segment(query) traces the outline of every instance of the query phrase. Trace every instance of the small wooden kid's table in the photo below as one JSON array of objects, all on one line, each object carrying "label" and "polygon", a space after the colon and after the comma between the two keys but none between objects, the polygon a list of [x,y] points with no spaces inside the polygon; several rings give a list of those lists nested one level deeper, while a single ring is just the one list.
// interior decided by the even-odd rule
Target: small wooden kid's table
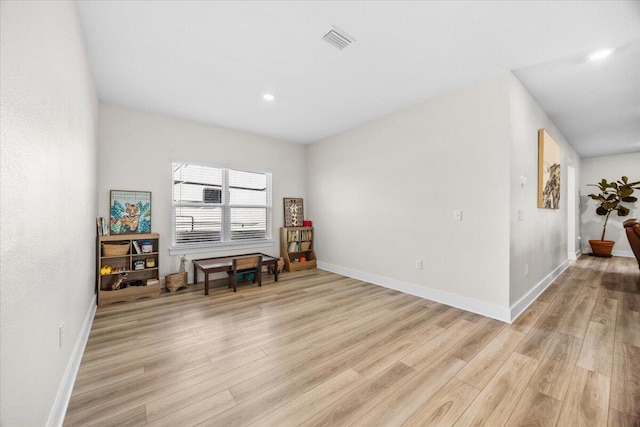
[{"label": "small wooden kid's table", "polygon": [[205,282],[204,294],[209,295],[209,274],[217,272],[227,272],[232,270],[232,259],[240,257],[262,255],[262,264],[267,266],[272,265],[274,273],[274,279],[277,283],[278,279],[277,262],[279,259],[265,254],[257,253],[253,253],[251,254],[246,254],[231,256],[217,257],[194,260],[192,261],[194,266],[194,283],[197,283],[197,274],[198,270],[203,271],[205,278]]}]

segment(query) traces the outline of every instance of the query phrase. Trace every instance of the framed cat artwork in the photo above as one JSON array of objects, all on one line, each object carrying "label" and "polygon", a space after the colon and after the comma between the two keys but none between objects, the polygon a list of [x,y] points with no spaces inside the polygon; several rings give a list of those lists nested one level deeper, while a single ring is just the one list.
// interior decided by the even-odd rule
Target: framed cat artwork
[{"label": "framed cat artwork", "polygon": [[134,191],[110,190],[110,228],[111,234],[126,234],[151,233],[151,192],[143,191]]}]

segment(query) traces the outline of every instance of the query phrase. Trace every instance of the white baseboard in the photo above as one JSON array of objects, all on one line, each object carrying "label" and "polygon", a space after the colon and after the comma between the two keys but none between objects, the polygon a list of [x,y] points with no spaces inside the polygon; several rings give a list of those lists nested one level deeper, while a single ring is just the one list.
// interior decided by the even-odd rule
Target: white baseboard
[{"label": "white baseboard", "polygon": [[578,249],[574,252],[576,253],[569,252],[568,255],[568,259],[572,260],[576,260],[580,257],[582,253],[581,249]]},{"label": "white baseboard", "polygon": [[510,322],[510,311],[508,308],[462,296],[395,279],[369,273],[320,261],[317,261],[317,268],[385,287],[391,289],[437,302],[499,320],[505,322]]},{"label": "white baseboard", "polygon": [[516,303],[511,306],[510,313],[510,322],[515,321],[547,288],[557,277],[569,267],[568,261],[565,261],[544,278]]},{"label": "white baseboard", "polygon": [[624,257],[634,258],[635,257],[632,251],[614,250],[613,249],[612,254],[613,256]]},{"label": "white baseboard", "polygon": [[547,287],[563,272],[569,267],[568,260],[564,262],[542,280],[515,304],[508,309],[492,304],[411,283],[369,273],[320,261],[317,261],[317,268],[361,280],[405,293],[451,306],[505,322],[511,323],[530,306]]},{"label": "white baseboard", "polygon": [[52,409],[47,424],[48,427],[61,427],[63,423],[82,358],[89,336],[97,307],[96,302],[97,302],[95,294],[91,301],[83,324],[75,344],[61,383]]},{"label": "white baseboard", "polygon": [[[615,250],[617,249],[612,250],[612,256],[625,257],[634,258],[635,256],[632,251],[628,250]],[[585,251],[581,253],[587,254],[591,253],[591,248],[587,247],[586,251]]]}]

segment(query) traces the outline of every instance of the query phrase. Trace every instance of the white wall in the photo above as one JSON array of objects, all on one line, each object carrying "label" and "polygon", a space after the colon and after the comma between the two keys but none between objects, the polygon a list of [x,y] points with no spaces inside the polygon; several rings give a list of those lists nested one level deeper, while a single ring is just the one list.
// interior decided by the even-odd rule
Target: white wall
[{"label": "white wall", "polygon": [[[511,115],[511,162],[510,185],[511,210],[510,227],[510,302],[512,306],[538,286],[544,287],[546,277],[567,262],[567,166],[573,166],[576,170],[576,175],[580,176],[580,158],[559,130],[515,76],[512,75],[510,91]],[[544,127],[561,146],[561,191],[560,210],[542,209],[537,208],[538,150],[538,131]],[[520,178],[525,176],[526,184],[522,187]],[[518,219],[518,210],[522,211],[522,220]],[[525,265],[528,265],[528,274],[525,276]]]},{"label": "white wall", "polygon": [[[316,250],[321,267],[503,319],[509,303],[509,220],[510,216],[509,189],[509,73],[496,78],[419,105],[311,145],[308,150],[308,215],[316,228]],[[453,210],[462,210],[462,222],[453,222]],[[415,269],[418,258],[423,261],[423,270]]]},{"label": "white wall", "polygon": [[[97,151],[96,137],[97,101],[86,57],[75,2],[11,2],[3,1],[0,6],[1,128],[1,180],[0,355],[0,425],[5,427],[40,426],[61,422],[68,396],[75,374],[74,364],[79,362],[84,342],[81,338],[90,322],[94,306],[95,266],[96,167]],[[60,349],[58,340],[58,326],[64,321],[64,341]]]},{"label": "white wall", "polygon": [[[245,167],[271,172],[273,187],[273,246],[256,248],[256,250],[279,257],[279,227],[283,226],[282,197],[306,197],[305,146],[282,142],[263,137],[195,122],[101,102],[99,110],[99,138],[98,199],[100,216],[108,217],[110,190],[152,191],[152,231],[160,234],[160,276],[177,271],[179,267],[179,255],[168,255],[172,240],[171,199],[172,195],[171,160],[180,160],[227,166]],[[244,252],[248,249],[237,249],[234,251],[187,253],[188,260]],[[192,281],[193,268],[189,267],[189,276]],[[201,273],[199,279],[203,280]]]},{"label": "white wall", "polygon": [[[619,180],[623,176],[627,176],[632,181],[640,181],[640,152],[626,154],[582,159],[582,173],[579,181],[580,185],[580,217],[582,228],[582,253],[591,253],[588,241],[600,239],[605,218],[594,213],[598,204],[589,198],[588,194],[599,192],[598,187],[588,187],[587,184],[595,184],[604,178],[610,181]],[[631,209],[630,215],[625,217],[619,217],[613,212],[609,219],[605,239],[615,241],[613,255],[634,257],[622,225],[625,220],[631,218],[640,218],[640,201],[633,204],[624,204]],[[633,196],[640,198],[640,193],[637,189]]]}]

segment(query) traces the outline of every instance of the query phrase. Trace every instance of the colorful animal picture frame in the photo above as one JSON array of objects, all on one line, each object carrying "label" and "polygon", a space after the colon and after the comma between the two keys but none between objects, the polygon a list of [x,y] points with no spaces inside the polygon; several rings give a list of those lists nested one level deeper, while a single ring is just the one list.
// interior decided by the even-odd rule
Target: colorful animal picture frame
[{"label": "colorful animal picture frame", "polygon": [[283,198],[284,206],[284,221],[285,227],[298,227],[303,226],[304,215],[303,206],[303,198]]},{"label": "colorful animal picture frame", "polygon": [[538,133],[539,162],[538,179],[538,208],[555,209],[559,209],[560,201],[561,150],[560,146],[545,129],[540,129]]},{"label": "colorful animal picture frame", "polygon": [[151,192],[143,191],[133,191],[111,190],[110,195],[110,228],[111,234],[126,234],[151,233]]}]

